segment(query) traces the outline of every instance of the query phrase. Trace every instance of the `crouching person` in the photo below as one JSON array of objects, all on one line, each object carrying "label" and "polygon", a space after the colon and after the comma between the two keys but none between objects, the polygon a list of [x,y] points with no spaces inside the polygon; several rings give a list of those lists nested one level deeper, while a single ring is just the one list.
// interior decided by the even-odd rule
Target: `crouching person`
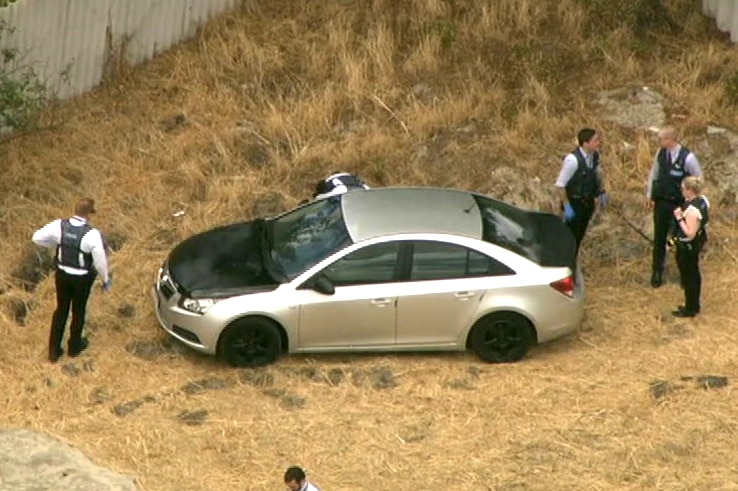
[{"label": "crouching person", "polygon": [[313,195],[313,199],[319,199],[324,197],[336,195],[355,190],[365,190],[370,188],[359,177],[353,174],[345,172],[338,172],[331,175],[317,183]]}]

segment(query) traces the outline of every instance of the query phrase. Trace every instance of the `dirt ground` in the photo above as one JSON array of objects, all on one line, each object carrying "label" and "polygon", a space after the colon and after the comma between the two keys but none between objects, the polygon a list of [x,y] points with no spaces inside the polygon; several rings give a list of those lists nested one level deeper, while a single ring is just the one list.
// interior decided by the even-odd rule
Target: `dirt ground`
[{"label": "dirt ground", "polygon": [[[0,144],[0,232],[1,369],[0,426],[46,431],[71,442],[98,463],[139,478],[142,490],[277,490],[286,466],[302,465],[322,490],[473,490],[738,489],[738,450],[735,379],[738,369],[738,258],[735,195],[721,172],[735,151],[706,138],[707,125],[738,129],[738,52],[699,10],[699,2],[675,0],[662,12],[650,1],[489,1],[393,0],[326,2],[245,2],[243,10],[204,29],[197,39],[138,68],[125,67],[99,90],[63,105],[53,115],[63,125]],[[575,335],[534,349],[523,362],[488,366],[469,354],[290,356],[263,370],[239,370],[170,342],[155,323],[149,291],[157,269],[175,242],[206,228],[288,208],[307,196],[314,180],[334,170],[356,171],[372,185],[440,185],[481,191],[525,206],[552,208],[551,185],[579,127],[589,124],[605,130],[603,157],[613,208],[597,218],[582,252],[588,291],[586,322]],[[618,217],[621,209],[650,234],[642,190],[656,145],[649,131],[610,122],[596,104],[598,91],[647,85],[664,96],[665,121],[683,129],[685,143],[701,149],[713,210],[710,248],[704,260],[703,314],[693,320],[676,320],[668,314],[682,300],[673,259],[667,285],[655,291],[648,286],[649,246]],[[34,250],[29,239],[35,229],[67,213],[80,194],[99,200],[95,223],[109,238],[115,281],[110,294],[94,289],[89,308],[90,350],[79,358],[50,365],[44,355],[55,294],[46,259]]]}]

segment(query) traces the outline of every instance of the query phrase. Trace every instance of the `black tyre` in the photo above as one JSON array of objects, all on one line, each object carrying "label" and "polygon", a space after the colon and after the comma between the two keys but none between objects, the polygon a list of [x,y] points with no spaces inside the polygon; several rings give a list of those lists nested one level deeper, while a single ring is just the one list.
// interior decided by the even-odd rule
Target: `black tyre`
[{"label": "black tyre", "polygon": [[282,350],[280,333],[274,324],[264,319],[255,318],[239,320],[227,327],[221,337],[220,344],[220,354],[230,365],[240,367],[257,367],[270,364],[277,360]]},{"label": "black tyre", "polygon": [[484,361],[494,363],[507,363],[519,361],[526,355],[529,349],[535,342],[533,330],[528,320],[520,315],[509,312],[493,313],[480,319],[471,331],[470,348]]}]

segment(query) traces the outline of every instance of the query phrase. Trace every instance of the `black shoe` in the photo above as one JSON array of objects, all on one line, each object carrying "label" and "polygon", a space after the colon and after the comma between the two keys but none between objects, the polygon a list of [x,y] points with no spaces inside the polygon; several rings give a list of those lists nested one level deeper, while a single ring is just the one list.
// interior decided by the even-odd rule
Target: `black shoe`
[{"label": "black shoe", "polygon": [[[679,305],[677,308],[678,311],[686,312],[688,311],[685,306],[686,305]],[[699,309],[692,311],[696,314],[698,314],[700,313],[700,309],[698,308]]]},{"label": "black shoe", "polygon": [[699,313],[696,311],[689,311],[681,307],[671,313],[674,317],[683,318],[690,318],[694,317]]},{"label": "black shoe", "polygon": [[655,271],[652,273],[651,280],[651,285],[653,288],[657,288],[663,285],[663,273],[659,271]]},{"label": "black shoe", "polygon": [[51,349],[49,352],[48,358],[51,363],[56,363],[63,355],[64,354],[64,350],[59,348],[60,349]]},{"label": "black shoe", "polygon": [[83,337],[80,341],[79,345],[75,346],[74,350],[71,346],[68,346],[69,352],[69,356],[72,357],[76,357],[80,355],[89,345],[89,343],[87,339]]}]

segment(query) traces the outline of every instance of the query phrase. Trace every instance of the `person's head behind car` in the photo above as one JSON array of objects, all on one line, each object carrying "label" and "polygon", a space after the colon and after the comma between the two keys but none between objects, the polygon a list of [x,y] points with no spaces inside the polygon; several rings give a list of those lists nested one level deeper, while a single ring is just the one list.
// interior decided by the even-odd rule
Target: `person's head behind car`
[{"label": "person's head behind car", "polygon": [[329,176],[316,184],[313,196],[314,200],[355,190],[365,190],[370,188],[359,177],[353,174],[345,172],[334,172]]}]

